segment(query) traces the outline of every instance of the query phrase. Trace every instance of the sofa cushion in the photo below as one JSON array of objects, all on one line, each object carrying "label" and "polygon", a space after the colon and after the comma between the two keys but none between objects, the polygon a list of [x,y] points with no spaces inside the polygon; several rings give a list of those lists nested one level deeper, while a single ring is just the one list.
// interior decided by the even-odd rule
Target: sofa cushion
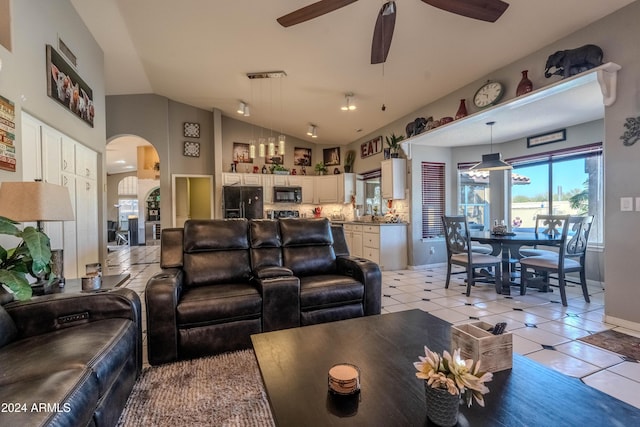
[{"label": "sofa cushion", "polygon": [[213,285],[223,283],[246,283],[252,278],[249,252],[247,248],[246,250],[237,250],[217,251],[197,253],[184,253],[184,283],[185,287],[194,287],[208,285]]},{"label": "sofa cushion", "polygon": [[283,246],[330,245],[334,244],[329,219],[323,218],[321,219],[310,219],[302,221],[295,219],[280,219],[280,227]]},{"label": "sofa cushion", "polygon": [[251,252],[251,261],[254,272],[265,267],[281,267],[283,264],[281,244],[282,245],[279,229],[279,222],[276,220],[257,219],[250,221],[249,229]]},{"label": "sofa cushion", "polygon": [[248,230],[248,221],[245,219],[226,219],[224,220],[190,220],[185,223],[184,228],[184,253],[191,253],[207,251],[241,249],[249,249]]},{"label": "sofa cushion", "polygon": [[[26,378],[16,383],[3,383],[0,389],[0,402],[10,402],[24,404],[25,411],[4,412],[0,416],[0,425],[7,426],[84,426],[95,425],[92,421],[93,409],[97,406],[100,399],[99,390],[96,377],[92,373],[90,369],[78,366],[66,369],[54,370],[52,365],[42,363],[50,368],[47,372],[42,372],[40,376]],[[11,365],[2,365],[14,367],[17,363],[13,361]],[[2,375],[9,370],[2,368]],[[42,405],[50,404],[48,408]]]},{"label": "sofa cushion", "polygon": [[100,396],[109,388],[132,353],[136,351],[136,325],[129,320],[117,318],[97,321],[15,341],[0,349],[0,366],[12,368],[2,370],[0,377],[0,389],[6,385],[29,381],[35,378],[45,378],[53,372],[81,367],[90,369],[96,378]]},{"label": "sofa cushion", "polygon": [[0,348],[13,341],[17,334],[17,330],[15,324],[10,316],[0,304]]},{"label": "sofa cushion", "polygon": [[300,278],[300,304],[301,310],[305,310],[342,305],[349,302],[362,302],[364,294],[364,285],[360,282],[348,276],[336,275],[317,275],[313,276]]},{"label": "sofa cushion", "polygon": [[257,288],[245,283],[227,283],[188,289],[183,292],[182,297],[177,307],[177,322],[179,327],[192,326],[199,326],[227,322],[231,320],[237,320],[259,318],[262,312],[262,300]]}]

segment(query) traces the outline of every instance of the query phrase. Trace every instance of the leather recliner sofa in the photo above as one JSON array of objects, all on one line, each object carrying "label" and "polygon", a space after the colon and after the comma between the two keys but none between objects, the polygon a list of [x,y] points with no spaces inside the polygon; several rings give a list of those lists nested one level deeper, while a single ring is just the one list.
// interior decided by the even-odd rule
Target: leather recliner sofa
[{"label": "leather recliner sofa", "polygon": [[113,291],[90,294],[55,294],[38,297],[22,302],[10,302],[0,308],[0,401],[3,406],[0,416],[0,426],[115,426],[142,367],[141,303],[136,293],[128,289],[118,289]]},{"label": "leather recliner sofa", "polygon": [[332,227],[328,219],[289,219],[267,220],[226,219],[222,220],[189,220],[183,228],[163,229],[161,236],[161,271],[148,281],[145,292],[147,316],[148,358],[153,365],[251,347],[251,334],[381,313],[381,274],[378,265],[370,261],[349,256],[344,244],[334,248],[334,241],[344,243],[342,227]]}]

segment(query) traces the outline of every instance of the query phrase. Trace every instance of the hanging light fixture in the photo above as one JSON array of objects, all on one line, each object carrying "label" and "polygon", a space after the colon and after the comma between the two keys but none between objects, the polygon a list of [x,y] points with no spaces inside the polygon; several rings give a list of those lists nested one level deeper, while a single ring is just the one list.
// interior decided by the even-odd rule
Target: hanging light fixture
[{"label": "hanging light fixture", "polygon": [[270,158],[275,156],[275,137],[269,137],[268,140],[268,155]]},{"label": "hanging light fixture", "polygon": [[310,124],[307,133],[307,135],[312,137],[313,138],[317,138],[317,126],[312,124]]},{"label": "hanging light fixture", "polygon": [[500,153],[493,153],[492,148],[492,143],[493,137],[492,132],[494,123],[496,122],[492,121],[485,124],[489,126],[491,130],[490,139],[490,149],[491,153],[482,155],[482,161],[469,169],[472,170],[485,170],[489,171],[496,170],[511,170],[513,167],[508,163],[502,160]]},{"label": "hanging light fixture", "polygon": [[[284,135],[281,124],[280,130],[280,134],[278,137],[278,153],[284,161],[286,136]],[[282,80],[279,81],[280,103],[280,119],[282,124],[283,118],[283,107],[282,84]]]},{"label": "hanging light fixture", "polygon": [[341,108],[342,111],[353,111],[357,108],[354,102],[354,94],[352,93],[349,93],[345,94],[345,103]]},{"label": "hanging light fixture", "polygon": [[259,139],[258,137],[258,153],[259,157],[263,157],[263,159],[266,155],[266,151],[265,142],[266,141],[264,137],[260,137]]}]

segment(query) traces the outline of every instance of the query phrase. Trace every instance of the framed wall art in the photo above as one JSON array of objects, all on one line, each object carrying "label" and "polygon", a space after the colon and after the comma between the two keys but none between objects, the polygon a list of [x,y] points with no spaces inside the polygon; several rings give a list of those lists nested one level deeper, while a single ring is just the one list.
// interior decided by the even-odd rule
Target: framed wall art
[{"label": "framed wall art", "polygon": [[93,101],[93,94],[92,90],[78,75],[72,66],[68,64],[58,52],[50,45],[46,45],[47,91],[47,95],[56,101],[65,108],[84,121],[92,127],[94,126],[95,108]]},{"label": "framed wall art", "polygon": [[250,144],[234,142],[233,145],[233,156],[232,154],[233,161],[240,163],[253,163],[253,159],[250,158]]},{"label": "framed wall art", "polygon": [[189,157],[199,157],[200,155],[200,144],[199,142],[195,142],[185,141],[184,144],[184,148],[183,155]]},{"label": "framed wall art", "polygon": [[308,148],[296,147],[294,149],[294,165],[299,166],[311,166],[312,153],[312,149]]},{"label": "framed wall art", "polygon": [[183,128],[183,136],[189,138],[200,138],[200,123],[185,122]]},{"label": "framed wall art", "polygon": [[326,166],[335,166],[340,165],[340,147],[334,147],[336,148],[323,149],[323,161]]},{"label": "framed wall art", "polygon": [[532,136],[527,138],[527,147],[530,148],[542,145],[558,142],[565,141],[566,139],[566,129],[559,130],[549,133]]}]

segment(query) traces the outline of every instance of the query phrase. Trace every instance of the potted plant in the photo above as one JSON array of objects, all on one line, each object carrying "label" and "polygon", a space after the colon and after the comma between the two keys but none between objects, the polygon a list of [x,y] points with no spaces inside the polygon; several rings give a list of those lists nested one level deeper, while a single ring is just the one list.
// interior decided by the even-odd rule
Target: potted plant
[{"label": "potted plant", "polygon": [[27,278],[27,274],[40,279],[46,279],[49,287],[53,282],[56,276],[51,273],[51,256],[50,241],[47,235],[33,227],[29,226],[21,230],[16,226],[17,222],[0,216],[0,234],[13,236],[22,239],[16,247],[8,250],[0,245],[0,282],[8,287],[14,294],[15,300],[29,300],[32,295],[32,289]]},{"label": "potted plant", "polygon": [[317,175],[325,175],[328,171],[327,167],[325,166],[324,162],[321,161],[315,165],[315,170]]},{"label": "potted plant", "polygon": [[492,380],[493,376],[491,372],[480,372],[480,361],[474,363],[471,359],[463,360],[460,355],[460,348],[454,351],[453,356],[445,350],[442,356],[430,350],[425,346],[425,357],[419,356],[419,362],[413,362],[417,371],[416,376],[424,381],[428,417],[436,424],[442,426],[452,426],[457,423],[458,407],[460,403],[460,398],[464,397],[468,406],[470,407],[474,398],[479,405],[484,407],[483,395],[489,391],[484,383]]},{"label": "potted plant", "polygon": [[354,150],[348,150],[345,157],[344,168],[345,173],[349,173],[352,172],[356,154]]},{"label": "potted plant", "polygon": [[391,136],[385,136],[386,141],[388,146],[390,150],[390,154],[392,158],[397,158],[399,155],[400,145],[400,141],[404,140],[404,135],[400,135],[396,136],[395,133],[392,133]]},{"label": "potted plant", "polygon": [[271,172],[272,174],[287,175],[289,174],[289,169],[286,168],[280,164],[274,164],[271,168]]}]

